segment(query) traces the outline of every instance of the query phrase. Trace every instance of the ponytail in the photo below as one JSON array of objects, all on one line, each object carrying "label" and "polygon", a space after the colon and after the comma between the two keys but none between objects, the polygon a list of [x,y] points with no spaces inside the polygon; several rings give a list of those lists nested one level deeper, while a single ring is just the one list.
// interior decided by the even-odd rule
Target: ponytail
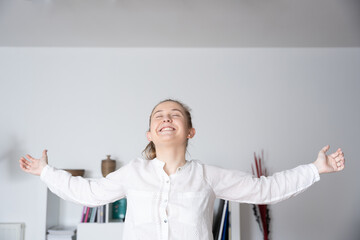
[{"label": "ponytail", "polygon": [[156,158],[156,151],[155,144],[151,141],[146,147],[143,151],[142,153],[145,155],[146,159],[151,160],[155,158]]}]

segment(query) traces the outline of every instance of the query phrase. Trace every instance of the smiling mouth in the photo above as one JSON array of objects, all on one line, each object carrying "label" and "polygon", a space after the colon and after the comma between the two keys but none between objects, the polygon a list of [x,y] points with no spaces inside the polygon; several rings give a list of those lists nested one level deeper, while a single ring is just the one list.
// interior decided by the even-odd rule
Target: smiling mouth
[{"label": "smiling mouth", "polygon": [[176,128],[168,127],[163,127],[165,128],[161,128],[159,132],[172,131],[176,130],[174,129]]}]

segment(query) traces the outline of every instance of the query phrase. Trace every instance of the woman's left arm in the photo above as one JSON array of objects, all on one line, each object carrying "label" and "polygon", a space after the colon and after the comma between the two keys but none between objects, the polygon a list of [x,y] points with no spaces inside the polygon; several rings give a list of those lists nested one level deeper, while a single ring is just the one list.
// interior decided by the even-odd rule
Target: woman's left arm
[{"label": "woman's left arm", "polygon": [[327,155],[326,154],[330,146],[326,146],[319,152],[317,160],[313,163],[302,165],[292,169],[279,172],[267,177],[263,176],[259,178],[247,173],[231,169],[225,169],[209,165],[204,165],[204,172],[205,178],[213,190],[217,198],[240,202],[256,204],[271,204],[276,203],[297,195],[305,190],[316,182],[320,180],[319,173],[326,173],[340,171],[344,169],[344,159],[343,154],[340,148],[334,153]]}]

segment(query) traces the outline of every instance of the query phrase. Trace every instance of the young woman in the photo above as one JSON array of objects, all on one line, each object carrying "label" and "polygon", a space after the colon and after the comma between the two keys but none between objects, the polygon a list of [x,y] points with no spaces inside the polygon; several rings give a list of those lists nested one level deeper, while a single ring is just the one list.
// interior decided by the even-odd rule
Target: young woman
[{"label": "young woman", "polygon": [[47,149],[43,151],[42,158],[38,159],[26,155],[28,159],[21,157],[20,166],[23,171],[40,176],[52,192],[64,199],[88,206],[99,206],[126,197],[128,202],[123,240],[141,239],[181,239],[194,240],[201,239],[206,240],[213,239],[212,232],[212,224],[214,200],[220,198],[233,201],[257,204],[266,204],[275,203],[296,195],[303,191],[320,179],[319,174],[340,171],[344,169],[344,155],[340,148],[330,155],[325,155],[330,146],[325,146],[319,153],[315,162],[277,173],[272,176],[257,178],[249,174],[235,170],[228,170],[213,166],[207,165],[195,160],[187,161],[185,157],[188,140],[194,137],[195,133],[192,123],[189,109],[182,103],[172,100],[165,100],[156,105],[150,116],[147,138],[150,142],[144,151],[146,159],[140,158],[136,159],[104,178],[93,180],[88,180],[81,177],[73,177],[68,173],[48,165]]}]

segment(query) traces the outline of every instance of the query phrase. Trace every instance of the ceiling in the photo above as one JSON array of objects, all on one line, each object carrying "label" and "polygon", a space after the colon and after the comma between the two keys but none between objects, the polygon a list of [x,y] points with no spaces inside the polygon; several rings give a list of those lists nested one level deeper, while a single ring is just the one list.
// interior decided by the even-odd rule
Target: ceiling
[{"label": "ceiling", "polygon": [[0,46],[72,47],[360,47],[360,1],[355,0],[203,0],[0,0]]}]

